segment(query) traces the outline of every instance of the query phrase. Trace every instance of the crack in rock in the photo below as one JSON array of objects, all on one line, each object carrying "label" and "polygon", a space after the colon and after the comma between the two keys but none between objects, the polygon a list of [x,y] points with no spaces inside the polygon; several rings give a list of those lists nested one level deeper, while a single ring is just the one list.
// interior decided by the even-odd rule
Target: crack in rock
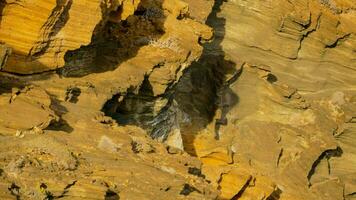
[{"label": "crack in rock", "polygon": [[329,149],[324,151],[313,163],[311,168],[308,173],[307,177],[309,186],[310,187],[312,186],[311,179],[315,173],[315,171],[318,166],[323,159],[326,159],[328,163],[328,170],[330,175],[330,170],[331,170],[330,166],[329,159],[333,157],[341,157],[343,153],[343,150],[339,147],[335,148],[337,149]]}]

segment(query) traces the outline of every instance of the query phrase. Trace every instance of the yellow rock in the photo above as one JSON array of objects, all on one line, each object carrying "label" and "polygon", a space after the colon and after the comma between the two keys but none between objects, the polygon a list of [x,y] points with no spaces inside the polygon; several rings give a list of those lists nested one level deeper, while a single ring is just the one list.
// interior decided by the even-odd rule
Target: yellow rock
[{"label": "yellow rock", "polygon": [[[105,21],[109,16],[110,11],[114,11],[118,9],[123,9],[119,16],[122,20],[133,14],[140,1],[124,0],[117,0],[107,3],[105,7],[101,6],[102,0],[66,0],[62,1],[50,0],[38,0],[36,1],[22,1],[18,3],[9,3],[5,5],[2,11],[2,17],[0,27],[0,41],[10,46],[13,52],[3,70],[13,72],[24,74],[29,74],[51,70],[64,66],[64,56],[67,51],[76,49],[89,44],[93,35],[94,30],[101,21]],[[102,13],[107,13],[107,16],[103,16]]]},{"label": "yellow rock", "polygon": [[249,184],[241,194],[241,197],[235,199],[244,200],[264,200],[273,195],[274,191],[278,196],[281,191],[277,188],[276,187],[274,183],[266,177],[262,176],[257,176],[250,181]]},{"label": "yellow rock", "polygon": [[221,175],[221,179],[219,181],[219,188],[221,192],[220,198],[223,199],[232,199],[245,189],[249,184],[250,180],[251,182],[252,177],[248,172],[243,170],[239,170],[235,168],[229,172]]}]

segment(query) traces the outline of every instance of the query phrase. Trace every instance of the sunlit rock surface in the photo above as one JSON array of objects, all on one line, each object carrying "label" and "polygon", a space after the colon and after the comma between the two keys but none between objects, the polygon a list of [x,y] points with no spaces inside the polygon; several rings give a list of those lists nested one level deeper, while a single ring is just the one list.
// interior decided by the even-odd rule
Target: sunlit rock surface
[{"label": "sunlit rock surface", "polygon": [[352,0],[303,0],[296,2],[285,0],[256,1],[246,0],[127,0],[102,1],[96,0],[19,1],[1,0],[0,8],[0,199],[202,199],[265,200],[282,199],[351,200],[356,198],[356,91],[356,2]]}]

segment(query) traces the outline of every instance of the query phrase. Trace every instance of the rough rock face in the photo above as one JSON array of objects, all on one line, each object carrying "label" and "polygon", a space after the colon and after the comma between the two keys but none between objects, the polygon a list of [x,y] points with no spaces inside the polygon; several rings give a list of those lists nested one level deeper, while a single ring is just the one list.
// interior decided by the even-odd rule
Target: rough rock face
[{"label": "rough rock face", "polygon": [[[99,1],[82,2],[78,1],[36,2],[35,4],[28,2],[2,2],[3,9],[1,29],[1,38],[13,51],[2,71],[28,74],[37,73],[30,76],[18,76],[2,72],[0,80],[0,135],[1,139],[0,174],[0,199],[52,199],[56,198],[79,199],[214,199],[219,193],[201,177],[193,173],[201,168],[200,161],[179,150],[154,141],[140,128],[120,125],[100,111],[108,100],[117,94],[138,93],[144,80],[149,77],[155,96],[162,95],[168,87],[177,81],[186,67],[201,54],[202,48],[198,42],[210,39],[212,35],[211,29],[203,23],[210,11],[212,1],[206,1],[206,11],[189,16],[189,1],[127,1],[103,4]],[[39,24],[23,28],[14,25],[20,21],[31,22],[26,16],[36,16],[43,13],[33,22]],[[60,21],[61,29],[56,32],[52,30],[58,28],[56,20],[67,20],[65,24]],[[63,67],[56,72],[39,73],[58,67]],[[8,54],[2,53],[2,62],[5,62]],[[20,38],[11,43],[11,38],[2,35]],[[65,12],[69,13],[69,18],[60,15]],[[30,50],[37,52],[34,60]],[[115,10],[109,14],[102,9]],[[24,32],[34,37],[24,37]]]},{"label": "rough rock face", "polygon": [[[216,18],[211,20],[209,24],[215,27],[217,35],[211,46],[207,46],[206,57],[221,56],[221,63],[212,62],[213,68],[222,68],[231,65],[236,69],[238,78],[232,79],[228,69],[225,73],[225,83],[218,92],[218,106],[213,120],[194,138],[193,147],[194,152],[203,162],[203,172],[221,188],[222,196],[235,199],[265,199],[268,195],[276,199],[355,199],[355,173],[356,165],[354,157],[356,151],[354,147],[356,128],[354,124],[356,109],[355,98],[356,74],[355,1],[241,1],[237,0],[221,3]],[[214,133],[221,138],[219,142],[214,142]],[[230,179],[243,179],[239,182],[231,182]]]},{"label": "rough rock face", "polygon": [[[355,141],[356,128],[353,121],[356,111],[355,103],[356,69],[355,61],[356,57],[355,1],[300,1],[296,3],[272,1],[266,4],[249,1],[232,1],[225,4],[221,13],[226,19],[226,34],[222,44],[224,51],[233,60],[246,61],[245,69],[240,78],[231,88],[240,98],[238,105],[229,112],[231,122],[223,133],[233,129],[233,121],[238,117],[238,133],[235,139],[236,151],[239,159],[248,159],[259,172],[267,173],[282,191],[281,198],[292,199],[352,199],[356,190],[355,179],[356,164],[354,159],[355,149],[350,143]],[[233,31],[237,29],[249,32],[248,38],[243,31]],[[229,15],[234,10],[241,14]]]},{"label": "rough rock face", "polygon": [[35,1],[9,1],[5,0],[1,2],[2,17],[1,15],[0,41],[5,43],[11,47],[13,52],[9,59],[8,63],[4,68],[5,71],[26,74],[35,73],[52,70],[64,66],[64,57],[67,51],[73,50],[90,43],[93,35],[96,31],[100,31],[102,24],[111,19],[124,20],[129,16],[133,14],[139,4],[140,0],[116,0],[112,1],[90,0],[79,1],[67,0],[53,0],[49,1],[45,0]]},{"label": "rough rock face", "polygon": [[355,199],[356,185],[356,128],[355,124],[356,102],[356,17],[354,0],[302,0],[295,2],[284,0],[257,1],[245,0],[127,0],[101,1],[97,0],[17,1],[1,0],[0,8],[0,199],[244,199],[262,200],[285,199],[318,199],[322,200]]}]

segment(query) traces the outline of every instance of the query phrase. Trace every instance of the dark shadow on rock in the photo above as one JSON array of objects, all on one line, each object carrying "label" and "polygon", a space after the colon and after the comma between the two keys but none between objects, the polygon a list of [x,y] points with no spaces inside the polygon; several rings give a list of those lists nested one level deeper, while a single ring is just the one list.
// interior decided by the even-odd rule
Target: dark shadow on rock
[{"label": "dark shadow on rock", "polygon": [[105,200],[119,200],[120,198],[120,196],[115,192],[109,189],[106,191],[106,193],[104,197]]},{"label": "dark shadow on rock", "polygon": [[277,187],[274,191],[275,192],[271,192],[273,193],[268,197],[267,198],[266,200],[279,200],[281,195],[283,192],[280,188]]},{"label": "dark shadow on rock", "polygon": [[0,74],[0,95],[3,94],[8,93],[12,93],[14,87],[15,88],[20,89],[20,90],[25,88],[25,87],[29,85],[28,83],[17,78],[13,76],[7,76]]},{"label": "dark shadow on rock", "polygon": [[58,121],[54,122],[53,122],[44,130],[60,131],[62,131],[68,133],[72,133],[74,130],[67,121],[62,118],[61,117]]},{"label": "dark shadow on rock", "polygon": [[270,73],[267,75],[267,81],[272,84],[273,83],[277,82],[278,80],[278,78],[274,75]]},{"label": "dark shadow on rock", "polygon": [[142,1],[139,5],[136,12],[125,20],[115,19],[111,16],[119,16],[122,12],[122,5],[113,11],[107,11],[106,6],[102,6],[103,19],[95,28],[91,43],[76,50],[68,51],[65,55],[65,66],[57,71],[59,74],[65,77],[82,77],[89,74],[98,73],[115,70],[119,65],[127,60],[136,56],[139,49],[143,46],[150,44],[151,41],[158,40],[164,33],[164,29],[163,25],[165,20],[165,16],[163,12],[162,1],[157,1],[154,3],[149,3]]},{"label": "dark shadow on rock", "polygon": [[186,183],[185,183],[180,193],[180,195],[182,195],[186,196],[190,195],[190,193],[194,192],[203,193],[196,188]]},{"label": "dark shadow on rock", "polygon": [[55,122],[53,122],[44,130],[62,131],[69,133],[73,132],[74,130],[67,121],[62,118],[62,115],[66,114],[68,112],[67,108],[61,105],[59,100],[53,96],[51,96],[51,103],[50,108],[54,111],[57,116],[59,116],[59,120]]},{"label": "dark shadow on rock", "polygon": [[49,29],[47,29],[41,28],[41,35],[47,35],[47,41],[40,41],[35,44],[34,48],[31,49],[30,54],[31,57],[36,58],[41,56],[47,52],[50,47],[51,49],[51,43],[56,40],[54,40],[54,38],[60,31],[65,25],[68,21],[70,16],[69,12],[73,3],[73,0],[57,0],[56,2],[56,6],[52,11],[52,12],[48,18],[48,19],[52,19],[54,18],[57,20],[47,20],[42,27],[49,27]]},{"label": "dark shadow on rock", "polygon": [[[106,10],[105,5],[102,5],[102,11],[103,19],[96,27],[93,34],[91,43],[76,50],[67,52],[65,56],[66,65],[56,72],[65,77],[81,77],[93,73],[99,73],[116,69],[121,63],[133,57],[135,57],[140,48],[157,40],[164,34],[164,29],[163,25],[166,18],[162,6],[162,0],[152,2],[146,1],[141,2],[136,12],[125,20],[115,19],[111,17],[120,15],[122,11],[121,5],[116,10],[112,11]],[[43,72],[26,75],[10,72],[0,73],[0,93],[11,93],[13,88],[23,88],[32,81],[49,79],[53,74],[53,72]],[[74,130],[66,121],[61,118],[58,122],[51,125],[47,130],[61,130],[69,133]],[[81,92],[78,88],[70,88],[66,93],[69,102],[76,103]],[[55,35],[68,19],[69,15],[63,15],[53,28]],[[51,101],[54,102],[51,106],[59,117],[64,113],[57,113],[57,110],[65,109],[54,96]],[[36,55],[40,55],[42,50],[34,52],[33,60],[29,58],[32,64],[40,67],[47,68],[44,65],[36,60]],[[18,56],[20,60],[28,57],[28,56],[14,50],[13,55]],[[4,0],[0,0],[0,12],[6,4]],[[68,4],[58,6],[64,6],[69,11],[72,1],[70,0]],[[133,93],[128,89],[127,96],[134,97]]]},{"label": "dark shadow on rock", "polygon": [[[237,95],[228,87],[237,80],[241,73],[236,68],[236,63],[226,59],[221,44],[225,35],[225,19],[217,16],[221,6],[225,2],[222,0],[216,0],[213,10],[206,23],[213,28],[215,33],[215,37],[211,42],[203,44],[204,49],[201,57],[198,61],[191,64],[184,72],[178,83],[168,88],[164,95],[155,98],[147,76],[138,93],[128,92],[124,94],[118,94],[106,103],[102,110],[106,115],[110,116],[121,124],[132,124],[137,125],[147,130],[152,138],[164,141],[173,129],[180,129],[182,134],[185,150],[194,156],[195,154],[193,143],[197,133],[205,128],[211,123],[216,123],[215,128],[215,135],[218,140],[220,127],[228,123],[226,116],[232,108],[238,103],[239,99]],[[217,110],[221,113],[218,119],[214,122]],[[156,110],[157,105],[162,106],[158,113]]]},{"label": "dark shadow on rock", "polygon": [[79,87],[71,86],[68,88],[67,89],[65,97],[65,101],[67,101],[73,103],[77,103],[79,101],[79,97],[81,94],[81,89]]},{"label": "dark shadow on rock", "polygon": [[23,52],[17,51],[11,48],[12,47],[8,45],[7,46],[5,42],[3,45],[7,47],[9,49],[9,53],[7,61],[7,68],[0,69],[0,72],[4,73],[0,75],[2,76],[8,76],[15,77],[20,80],[23,81],[48,80],[54,73],[53,71],[42,71],[38,72],[34,71],[27,71],[27,74],[23,74],[22,72],[15,72],[14,69],[9,69],[12,65],[11,60],[12,62],[16,60],[17,60],[21,62],[22,61],[26,60],[26,64],[23,64],[22,68],[25,68],[29,66],[35,66],[39,69],[48,69],[48,66],[37,60],[37,58],[33,57],[29,57],[28,55]]},{"label": "dark shadow on rock", "polygon": [[0,26],[1,28],[1,24],[3,13],[3,9],[4,9],[6,4],[6,0],[0,0]]},{"label": "dark shadow on rock", "polygon": [[[50,109],[54,111],[56,115],[60,117],[59,121],[55,122],[53,122],[44,130],[59,130],[64,131],[68,133],[72,133],[73,129],[65,120],[61,118],[62,115],[68,112],[68,111],[65,107],[61,105],[59,100],[55,97],[54,96],[50,96],[51,102]],[[25,80],[15,76],[4,75],[0,74],[0,95],[3,94],[12,94],[14,89],[19,90],[21,90],[28,86],[32,85]]]},{"label": "dark shadow on rock", "polygon": [[151,132],[153,128],[150,123],[155,118],[154,107],[158,97],[154,97],[153,89],[148,79],[148,76],[145,76],[144,80],[139,89],[138,93],[134,93],[134,89],[128,89],[127,92],[114,95],[112,99],[108,100],[103,107],[102,110],[106,115],[111,117],[116,120],[118,124],[125,125],[129,124],[138,126],[143,128]]},{"label": "dark shadow on rock", "polygon": [[[228,121],[226,117],[230,111],[239,101],[238,95],[233,92],[230,87],[239,77],[242,71],[238,71],[236,68],[236,63],[226,58],[225,53],[221,44],[225,36],[225,25],[226,19],[218,16],[218,15],[225,0],[215,0],[213,9],[207,20],[206,24],[213,28],[214,32],[214,37],[211,42],[203,44],[204,49],[201,58],[189,68],[187,73],[191,73],[192,75],[190,83],[193,89],[193,91],[184,91],[185,86],[180,87],[179,84],[185,85],[184,76],[178,84],[176,94],[177,98],[177,102],[181,109],[191,117],[191,124],[182,128],[182,135],[184,144],[186,151],[192,155],[196,155],[193,143],[197,133],[206,128],[211,123],[215,123],[215,138],[219,140],[220,136],[219,131],[221,126],[227,125]],[[213,122],[214,118],[218,117],[215,122]],[[220,114],[217,116],[218,110]],[[192,99],[187,101],[187,98]]]},{"label": "dark shadow on rock", "polygon": [[220,108],[221,115],[220,113],[220,118],[216,119],[215,124],[215,128],[214,133],[215,131],[215,137],[217,140],[220,139],[220,127],[223,126],[227,125],[228,123],[227,115],[233,106],[237,104],[239,101],[239,97],[233,92],[229,86],[223,86],[221,89],[221,93],[218,97],[219,101],[218,99],[219,104],[217,106],[219,110]]}]

